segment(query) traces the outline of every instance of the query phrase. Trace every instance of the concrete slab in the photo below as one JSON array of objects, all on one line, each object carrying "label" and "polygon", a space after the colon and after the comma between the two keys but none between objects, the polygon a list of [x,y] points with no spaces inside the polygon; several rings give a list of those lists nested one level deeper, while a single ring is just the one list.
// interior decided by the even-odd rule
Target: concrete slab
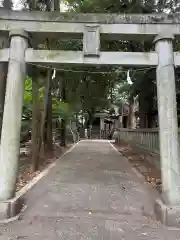
[{"label": "concrete slab", "polygon": [[157,218],[158,219],[164,224],[171,227],[176,227],[180,229],[180,206],[169,206],[164,203],[161,199],[157,199],[155,206],[155,210]]},{"label": "concrete slab", "polygon": [[0,240],[11,239],[49,239],[75,239],[79,240],[92,239],[116,240],[123,239],[133,240],[138,239],[180,239],[180,231],[169,229],[155,220],[154,209],[155,198],[152,191],[144,185],[131,168],[131,166],[125,158],[116,153],[108,141],[90,141],[86,140],[78,143],[74,149],[63,157],[56,166],[27,193],[26,198],[26,203],[29,208],[25,211],[21,220],[5,225],[0,226]]}]

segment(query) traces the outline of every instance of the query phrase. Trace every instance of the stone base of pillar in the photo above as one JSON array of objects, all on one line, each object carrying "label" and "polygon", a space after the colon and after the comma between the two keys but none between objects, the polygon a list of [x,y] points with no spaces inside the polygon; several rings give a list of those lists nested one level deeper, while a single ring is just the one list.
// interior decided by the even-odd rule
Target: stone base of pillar
[{"label": "stone base of pillar", "polygon": [[9,200],[5,201],[0,201],[0,223],[5,223],[10,222],[14,220],[17,220],[20,216],[25,205],[24,204],[24,200],[21,195],[20,197],[15,197]]},{"label": "stone base of pillar", "polygon": [[161,221],[164,225],[166,225],[170,227],[176,227],[180,228],[180,206],[169,206],[164,203],[163,202],[161,199],[157,199],[155,205],[155,211],[157,220]]}]

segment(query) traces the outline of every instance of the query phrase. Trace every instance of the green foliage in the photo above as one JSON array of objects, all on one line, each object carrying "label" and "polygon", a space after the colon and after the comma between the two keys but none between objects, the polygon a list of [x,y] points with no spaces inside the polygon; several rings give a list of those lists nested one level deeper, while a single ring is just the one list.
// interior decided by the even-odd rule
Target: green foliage
[{"label": "green foliage", "polygon": [[179,11],[180,7],[180,4],[178,0],[143,0],[145,1],[139,0],[110,0],[112,1],[107,0],[101,1],[103,0],[64,0],[65,4],[69,7],[71,11],[82,12],[86,13],[90,12],[97,13],[107,12],[114,13],[141,13],[162,12],[169,10],[167,11],[175,12]]},{"label": "green foliage", "polygon": [[68,103],[57,100],[57,98],[53,97],[52,100],[53,118],[54,119],[63,119],[70,120],[73,116],[73,112],[69,104]]},{"label": "green foliage", "polygon": [[[103,0],[67,0],[63,2],[65,2],[69,7],[71,11],[87,13],[122,13],[142,13],[165,12],[174,12],[179,11],[180,6],[179,1],[175,0],[170,1],[168,0],[144,0],[146,1],[138,0]],[[152,71],[144,71],[138,72],[137,70],[132,77],[133,85],[128,85],[123,76],[119,75],[119,83],[115,85],[112,94],[113,101],[117,102],[117,100],[122,98],[127,100],[138,94],[142,92],[147,92],[145,94],[155,98],[156,93],[153,87],[155,79],[154,72]],[[114,42],[109,41],[108,43],[102,42],[102,48],[107,49],[107,48],[112,51],[122,50],[123,51],[147,51],[152,50],[152,42],[146,42],[142,41],[137,43],[133,41],[112,41]]]},{"label": "green foliage", "polygon": [[[83,85],[80,92],[81,100],[83,107],[86,111],[93,109],[109,107],[110,103],[114,103],[119,104],[122,100],[127,102],[140,92],[143,88],[142,87],[145,77],[145,73],[141,71],[141,74],[133,74],[132,78],[133,82],[133,85],[129,85],[126,80],[126,74],[121,74],[122,67],[114,69],[109,69],[111,71],[115,74],[109,74],[105,75],[101,74],[97,75],[88,75],[88,78],[86,75],[81,78]],[[134,1],[124,0],[110,0],[112,1],[104,0],[68,0],[64,2],[69,6],[70,11],[88,13],[140,13],[144,13],[155,12],[157,7],[158,2],[154,0],[155,1],[144,1],[138,0]],[[144,43],[144,41],[140,42],[124,41],[118,40],[120,41],[102,41],[101,46],[102,50],[109,51],[144,51],[151,50],[152,46],[152,43]],[[108,72],[108,68],[105,70]],[[118,69],[120,70],[118,73]]]},{"label": "green foliage", "polygon": [[23,113],[23,120],[28,120],[32,119],[32,79],[28,77],[26,77],[25,84],[24,98]]},{"label": "green foliage", "polygon": [[[53,119],[70,119],[72,116],[72,109],[71,109],[69,104],[60,101],[54,96],[53,95],[52,101]],[[26,77],[25,84],[24,100],[23,113],[23,119],[32,119],[32,80],[30,77]],[[41,102],[42,103],[43,103],[44,97],[44,86],[39,88],[39,98]]]}]

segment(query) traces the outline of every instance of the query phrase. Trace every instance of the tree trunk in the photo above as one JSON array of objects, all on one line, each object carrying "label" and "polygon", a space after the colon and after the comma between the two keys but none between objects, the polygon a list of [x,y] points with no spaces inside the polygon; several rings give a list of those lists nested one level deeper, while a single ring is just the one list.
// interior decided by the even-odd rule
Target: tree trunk
[{"label": "tree trunk", "polygon": [[[61,122],[61,141],[60,145],[64,147],[66,147],[66,119],[62,119]],[[62,99],[63,102],[66,101],[66,91],[65,80],[63,76],[61,84],[62,96],[61,95]]]},{"label": "tree trunk", "polygon": [[129,106],[129,111],[128,118],[128,122],[127,126],[128,128],[132,128],[132,106],[133,108],[132,103],[130,103]]},{"label": "tree trunk", "polygon": [[63,119],[61,121],[61,141],[60,146],[65,147],[66,147],[66,121],[67,120]]},{"label": "tree trunk", "polygon": [[140,127],[141,129],[146,128],[146,113],[140,109],[139,115],[140,119]]},{"label": "tree trunk", "polygon": [[60,0],[52,0],[51,3],[51,11],[55,11],[60,12]]},{"label": "tree trunk", "polygon": [[45,144],[45,122],[47,117],[47,113],[48,99],[50,87],[51,77],[51,70],[48,70],[47,72],[47,76],[45,80],[44,97],[44,101],[41,117],[41,129],[40,134],[41,132],[40,138],[41,148],[40,146],[41,157],[43,160],[44,156],[44,152],[45,148],[44,150]]},{"label": "tree trunk", "polygon": [[89,132],[88,136],[91,140],[92,136],[92,127],[93,121],[94,111],[95,113],[94,109],[91,109],[86,112],[88,112],[89,120],[88,118],[89,122],[89,126],[87,124],[87,130],[89,128]]},{"label": "tree trunk", "polygon": [[152,111],[148,111],[147,116],[147,128],[152,128],[153,124],[153,120]]},{"label": "tree trunk", "polygon": [[38,132],[39,122],[39,102],[38,85],[38,78],[37,78],[32,81],[32,97],[33,101],[32,106],[32,162],[31,171],[33,172],[37,170],[38,169],[39,159],[39,136]]},{"label": "tree trunk", "polygon": [[47,108],[46,123],[45,140],[45,144],[47,152],[48,151],[52,151],[53,149],[53,145],[52,128],[52,103],[51,86],[51,80],[50,82],[48,94]]},{"label": "tree trunk", "polygon": [[10,10],[12,8],[12,4],[13,5],[11,0],[4,0],[2,6],[3,4],[3,8],[6,9]]},{"label": "tree trunk", "polygon": [[147,108],[144,95],[142,94],[144,93],[139,93],[139,110],[140,124],[140,128],[146,128],[146,121],[147,123],[146,118],[146,108]]},{"label": "tree trunk", "polygon": [[[51,71],[49,70],[48,88],[47,96],[46,109],[46,115],[45,119],[44,126],[46,126],[44,129],[44,142],[46,150],[47,151],[52,151],[53,149],[53,144],[52,127],[52,94],[51,96],[52,84]],[[47,10],[50,11],[54,11],[59,12],[60,10],[60,0],[51,0],[53,1],[49,2],[49,6],[47,6]],[[50,44],[48,40],[47,44],[48,50]]]},{"label": "tree trunk", "polygon": [[129,109],[128,120],[127,127],[129,128],[133,128],[133,118],[134,112],[133,111],[134,101],[132,97],[129,101]]}]

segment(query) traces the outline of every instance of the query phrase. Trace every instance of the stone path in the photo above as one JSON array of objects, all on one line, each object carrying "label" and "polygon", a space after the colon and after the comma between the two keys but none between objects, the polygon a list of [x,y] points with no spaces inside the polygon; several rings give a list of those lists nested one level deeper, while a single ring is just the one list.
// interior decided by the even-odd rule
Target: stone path
[{"label": "stone path", "polygon": [[48,239],[55,240],[59,239],[66,240],[119,240],[123,239],[128,240],[134,240],[159,239],[166,240],[180,239],[180,231],[167,228],[153,219],[153,201],[157,196],[154,189],[151,189],[142,182],[131,168],[131,166],[125,158],[116,153],[108,141],[80,141],[72,151],[60,159],[56,167],[33,188],[27,195],[27,201],[28,207],[22,219],[11,224],[0,226],[0,240],[22,239],[33,240],[44,240]]}]

